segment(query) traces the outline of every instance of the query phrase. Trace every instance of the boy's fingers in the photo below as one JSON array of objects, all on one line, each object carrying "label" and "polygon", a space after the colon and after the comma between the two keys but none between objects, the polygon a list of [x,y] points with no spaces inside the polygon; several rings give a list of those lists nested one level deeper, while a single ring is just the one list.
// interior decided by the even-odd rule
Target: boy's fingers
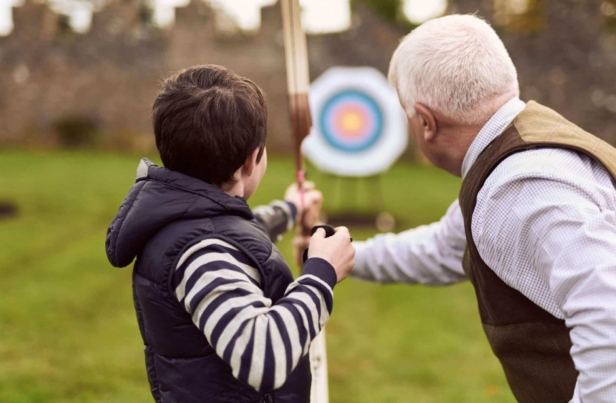
[{"label": "boy's fingers", "polygon": [[314,190],[315,189],[315,185],[314,182],[309,181],[305,181],[303,184],[303,188],[308,191],[310,190]]},{"label": "boy's fingers", "polygon": [[296,246],[300,246],[308,244],[310,240],[310,237],[302,236],[296,236],[293,240],[293,244]]},{"label": "boy's fingers", "polygon": [[335,228],[336,235],[338,235],[340,233],[342,235],[349,235],[350,237],[350,233],[347,227],[342,226],[340,227]]},{"label": "boy's fingers", "polygon": [[310,202],[315,203],[321,202],[323,200],[323,196],[321,192],[317,190],[312,190],[307,193],[306,197],[309,198]]},{"label": "boy's fingers", "polygon": [[325,238],[326,234],[325,230],[323,228],[319,228],[314,234],[312,237]]},{"label": "boy's fingers", "polygon": [[338,237],[342,239],[353,241],[349,231],[348,228],[344,227],[338,227],[337,229],[336,227],[336,232],[334,236]]}]

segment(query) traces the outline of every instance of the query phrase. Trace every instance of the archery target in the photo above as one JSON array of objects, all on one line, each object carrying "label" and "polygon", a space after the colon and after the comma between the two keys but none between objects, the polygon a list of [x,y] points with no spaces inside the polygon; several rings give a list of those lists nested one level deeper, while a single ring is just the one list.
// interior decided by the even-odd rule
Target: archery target
[{"label": "archery target", "polygon": [[343,176],[371,176],[388,169],[402,153],[407,145],[406,117],[399,104],[397,95],[380,72],[371,68],[332,68],[312,84],[310,95],[314,126],[310,135],[303,143],[303,152],[317,167],[323,171]]},{"label": "archery target", "polygon": [[325,138],[331,146],[343,151],[356,152],[368,149],[379,139],[383,128],[383,115],[381,109],[373,99],[365,93],[354,90],[346,90],[332,97],[321,110],[319,122],[320,128]]}]

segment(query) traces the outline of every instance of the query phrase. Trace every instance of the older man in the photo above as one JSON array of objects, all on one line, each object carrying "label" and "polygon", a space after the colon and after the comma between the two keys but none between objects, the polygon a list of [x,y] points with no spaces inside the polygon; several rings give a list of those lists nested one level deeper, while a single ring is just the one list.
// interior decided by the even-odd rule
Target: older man
[{"label": "older man", "polygon": [[571,402],[598,403],[616,402],[616,189],[616,149],[572,124],[552,110],[537,103],[520,101],[516,68],[498,36],[486,22],[473,16],[452,15],[424,23],[404,39],[392,59],[389,77],[408,116],[410,130],[423,153],[436,166],[464,179],[459,197],[439,222],[397,234],[380,235],[357,245],[356,264],[352,273],[355,278],[384,283],[396,282],[441,285],[470,280],[476,290],[481,320],[491,347],[499,359],[516,399],[525,403]]}]

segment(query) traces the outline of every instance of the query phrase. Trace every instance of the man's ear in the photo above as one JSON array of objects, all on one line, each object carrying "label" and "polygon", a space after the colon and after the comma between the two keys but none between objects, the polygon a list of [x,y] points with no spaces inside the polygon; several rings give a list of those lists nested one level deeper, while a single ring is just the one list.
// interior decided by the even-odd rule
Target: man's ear
[{"label": "man's ear", "polygon": [[420,103],[416,103],[414,106],[415,110],[419,117],[424,129],[423,134],[424,140],[427,142],[432,142],[436,136],[438,128],[436,119],[434,115],[430,109],[424,105]]},{"label": "man's ear", "polygon": [[252,176],[253,173],[258,163],[257,164],[257,159],[260,152],[260,148],[258,146],[246,159],[242,167],[242,172],[243,176],[247,176],[248,177]]}]

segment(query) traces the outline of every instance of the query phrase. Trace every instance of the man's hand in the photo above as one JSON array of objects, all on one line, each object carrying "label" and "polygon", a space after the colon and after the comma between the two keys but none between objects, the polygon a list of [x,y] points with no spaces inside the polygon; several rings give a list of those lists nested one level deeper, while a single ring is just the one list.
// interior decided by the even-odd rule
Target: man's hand
[{"label": "man's hand", "polygon": [[284,200],[294,204],[297,209],[297,224],[303,223],[304,228],[310,229],[318,224],[319,216],[321,210],[323,197],[321,192],[315,189],[315,186],[313,182],[304,182],[304,207],[302,208],[301,194],[296,183],[292,185],[286,190]]},{"label": "man's hand", "polygon": [[337,282],[340,282],[348,276],[354,265],[355,249],[351,242],[351,237],[349,231],[346,227],[338,227],[335,234],[329,238],[325,238],[325,230],[319,229],[312,237],[310,241],[308,253],[308,258],[322,258],[331,264],[335,269],[337,276]]}]

